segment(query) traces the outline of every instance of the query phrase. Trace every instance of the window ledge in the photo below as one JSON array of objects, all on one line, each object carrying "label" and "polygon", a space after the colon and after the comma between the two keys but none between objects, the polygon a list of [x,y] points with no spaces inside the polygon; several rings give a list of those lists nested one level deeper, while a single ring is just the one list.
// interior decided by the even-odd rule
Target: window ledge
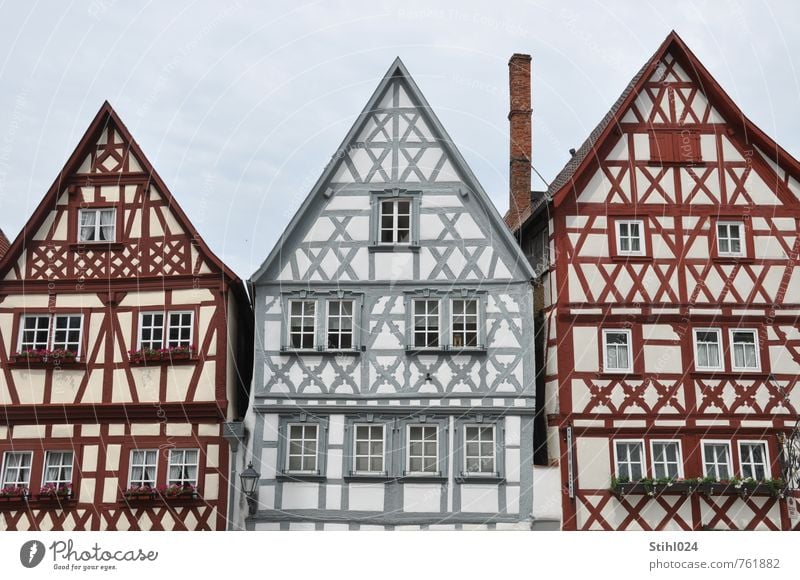
[{"label": "window ledge", "polygon": [[455,479],[457,483],[464,484],[504,483],[506,479],[498,474],[493,474],[480,475],[478,474],[470,475],[458,475]]},{"label": "window ledge", "polygon": [[455,355],[464,354],[485,354],[487,351],[486,347],[457,347],[447,346],[431,348],[424,348],[407,346],[405,350],[407,354],[412,355],[441,354],[451,354]]},{"label": "window ledge", "polygon": [[729,264],[751,264],[755,262],[753,258],[745,256],[735,257],[737,256],[715,256],[711,259],[714,263]]},{"label": "window ledge", "polygon": [[769,377],[769,373],[757,370],[745,371],[704,370],[695,370],[690,373],[690,377],[708,379],[721,378],[735,378],[746,379],[765,380]]},{"label": "window ledge", "polygon": [[125,244],[118,242],[87,242],[73,243],[68,244],[70,250],[79,252],[86,251],[120,251],[125,248]]},{"label": "window ledge", "polygon": [[643,375],[640,373],[624,371],[604,371],[598,373],[597,376],[598,379],[618,379],[639,380],[643,378]]},{"label": "window ledge", "polygon": [[439,473],[436,474],[405,474],[396,478],[396,482],[403,483],[417,482],[422,483],[447,483],[447,478]]},{"label": "window ledge", "polygon": [[384,252],[411,252],[418,253],[420,250],[420,244],[378,244],[374,243],[368,246],[369,252],[379,253]]},{"label": "window ledge", "polygon": [[117,503],[122,506],[133,506],[167,504],[194,505],[199,505],[204,502],[203,498],[197,493],[168,496],[158,493],[145,494],[122,496]]},{"label": "window ledge", "polygon": [[318,482],[326,481],[326,476],[318,473],[302,473],[282,472],[275,475],[276,480],[283,481],[295,481]]},{"label": "window ledge", "polygon": [[293,355],[310,355],[327,356],[350,355],[354,356],[359,355],[367,349],[362,346],[361,346],[350,349],[327,349],[305,348],[300,348],[280,347],[280,354]]},{"label": "window ledge", "polygon": [[373,474],[375,475],[360,473],[356,473],[344,476],[344,480],[348,482],[380,482],[385,483],[393,481],[395,478],[385,473],[383,474]]}]

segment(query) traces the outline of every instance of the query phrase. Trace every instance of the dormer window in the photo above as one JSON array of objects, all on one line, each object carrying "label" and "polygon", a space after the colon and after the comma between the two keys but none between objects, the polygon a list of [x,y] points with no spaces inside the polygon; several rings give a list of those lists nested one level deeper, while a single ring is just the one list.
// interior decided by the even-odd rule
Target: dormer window
[{"label": "dormer window", "polygon": [[112,242],[116,241],[116,210],[113,208],[90,208],[79,210],[79,242]]}]

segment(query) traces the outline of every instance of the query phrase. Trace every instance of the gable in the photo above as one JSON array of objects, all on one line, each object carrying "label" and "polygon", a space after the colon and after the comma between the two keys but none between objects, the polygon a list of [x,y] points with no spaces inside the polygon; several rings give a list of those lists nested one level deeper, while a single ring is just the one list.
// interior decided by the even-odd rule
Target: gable
[{"label": "gable", "polygon": [[208,250],[179,206],[111,107],[105,103],[51,188],[11,247],[1,266],[4,280],[115,279],[201,275],[224,270],[224,265]]},{"label": "gable", "polygon": [[608,113],[552,183],[545,198],[552,198],[556,207],[574,194],[580,202],[620,204],[641,203],[688,203],[702,205],[716,204],[738,206],[796,204],[799,200],[800,164],[747,118],[678,36],[673,31],[634,78]]},{"label": "gable", "polygon": [[[306,200],[253,280],[337,282],[435,280],[529,279],[533,275],[528,264],[507,228],[399,59],[393,64]],[[389,253],[377,243],[377,226],[381,204],[388,199],[408,200],[410,204],[413,242],[407,247]]]}]

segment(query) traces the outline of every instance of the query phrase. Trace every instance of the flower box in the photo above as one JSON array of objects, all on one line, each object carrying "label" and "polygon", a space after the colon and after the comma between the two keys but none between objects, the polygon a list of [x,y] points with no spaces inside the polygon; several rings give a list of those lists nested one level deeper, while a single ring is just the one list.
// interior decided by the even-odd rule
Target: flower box
[{"label": "flower box", "polygon": [[170,501],[177,500],[187,500],[196,499],[198,496],[195,485],[187,484],[182,485],[174,484],[167,486],[163,486],[159,488],[159,495],[166,500]]},{"label": "flower box", "polygon": [[26,487],[6,486],[0,489],[0,502],[7,503],[11,503],[26,502],[29,497],[29,491]]},{"label": "flower box", "polygon": [[56,367],[73,365],[79,361],[77,354],[71,351],[58,349],[54,350],[40,349],[36,350],[32,349],[29,349],[18,352],[12,353],[9,360],[10,365],[24,366],[28,365],[40,367]]},{"label": "flower box", "polygon": [[72,483],[57,485],[51,483],[42,486],[37,497],[39,500],[46,501],[67,501],[73,499]]},{"label": "flower box", "polygon": [[194,360],[196,356],[196,351],[194,347],[173,347],[161,349],[142,349],[133,351],[129,351],[129,361],[133,364],[139,365],[168,363]]}]

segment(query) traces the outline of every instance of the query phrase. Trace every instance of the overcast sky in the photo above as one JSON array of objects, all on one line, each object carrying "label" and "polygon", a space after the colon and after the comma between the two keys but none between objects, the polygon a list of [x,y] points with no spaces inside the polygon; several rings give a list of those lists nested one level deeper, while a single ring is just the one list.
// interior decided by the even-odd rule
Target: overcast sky
[{"label": "overcast sky", "polygon": [[2,2],[0,15],[0,226],[13,240],[104,101],[110,101],[210,247],[244,279],[258,268],[395,57],[399,55],[502,214],[507,208],[508,132],[507,60],[514,51],[533,54],[534,165],[549,181],[567,160],[569,147],[577,147],[672,28],[677,31],[746,114],[794,156],[800,156],[800,85],[798,77],[800,2],[695,1],[604,2],[473,2],[385,2],[195,2],[173,7],[163,2],[140,3],[98,0],[90,2]]}]

